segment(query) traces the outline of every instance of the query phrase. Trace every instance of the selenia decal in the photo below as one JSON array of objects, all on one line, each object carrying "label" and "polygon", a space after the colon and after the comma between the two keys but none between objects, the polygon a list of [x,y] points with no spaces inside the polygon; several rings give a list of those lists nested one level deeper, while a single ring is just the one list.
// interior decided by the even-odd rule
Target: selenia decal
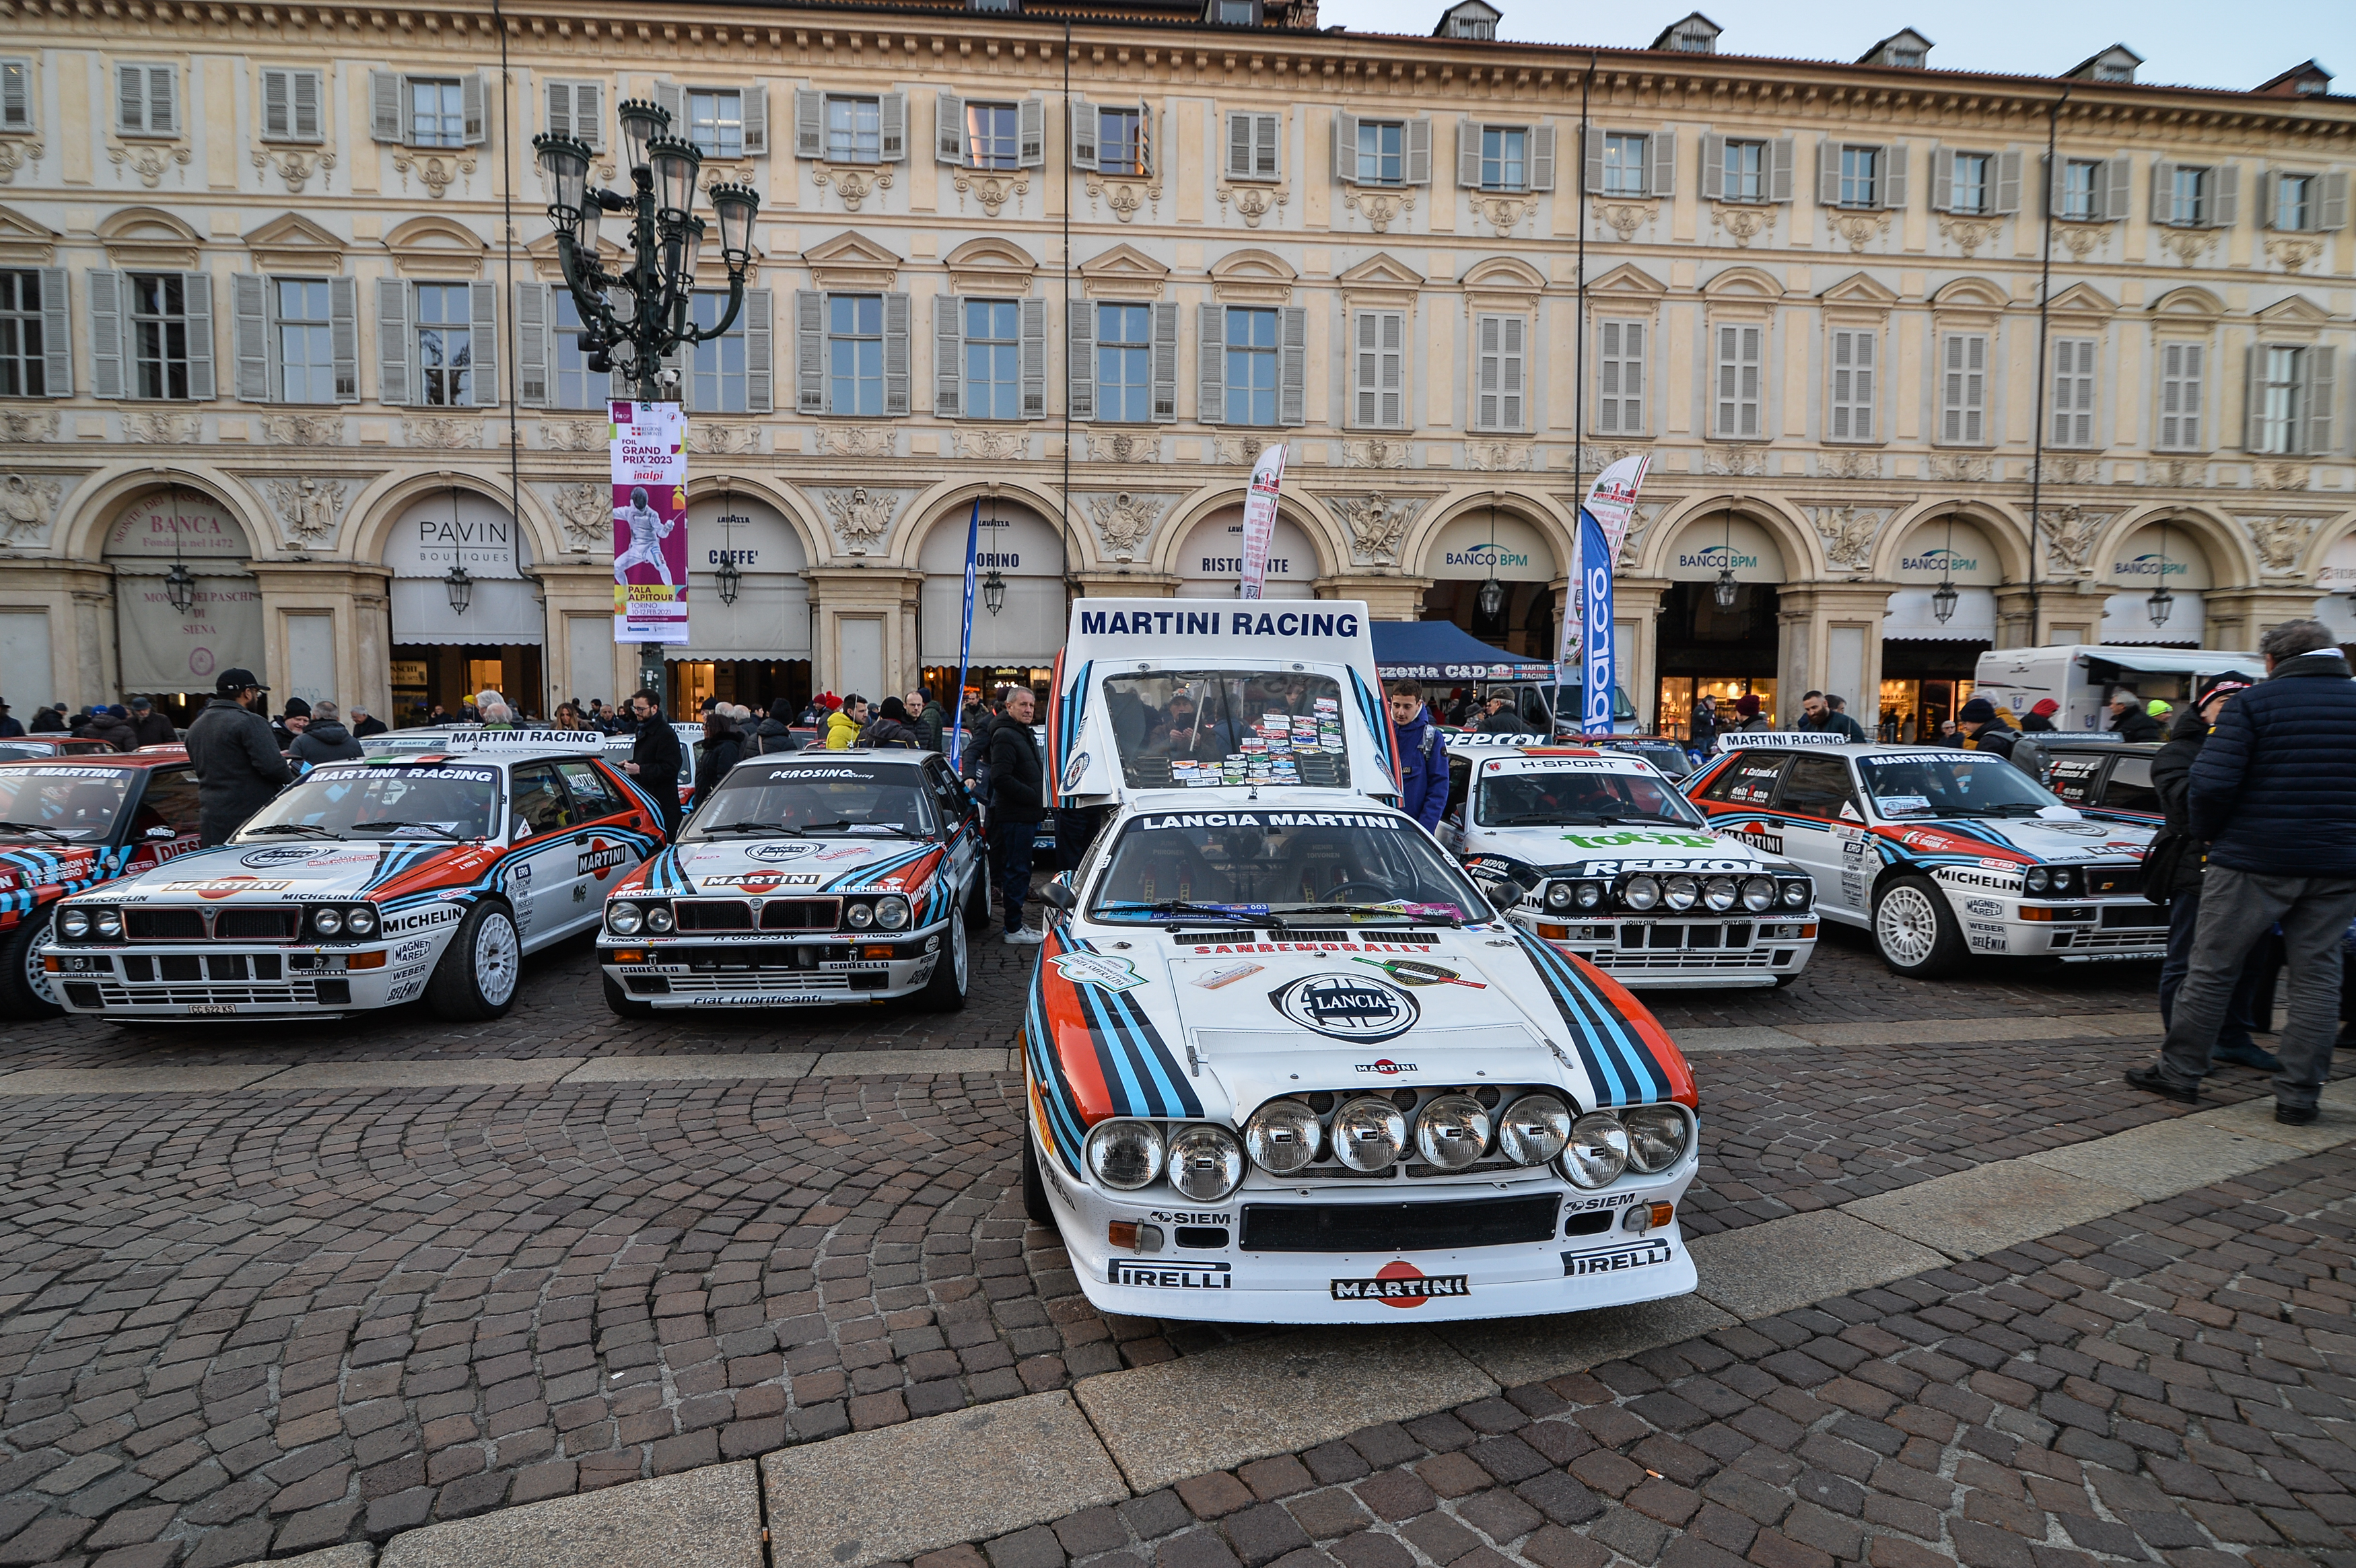
[{"label": "selenia decal", "polygon": [[1412,1029],[1419,1019],[1420,1006],[1410,994],[1381,980],[1337,975],[1303,977],[1269,993],[1275,1008],[1303,1028],[1336,1040],[1376,1042],[1395,1038]]}]

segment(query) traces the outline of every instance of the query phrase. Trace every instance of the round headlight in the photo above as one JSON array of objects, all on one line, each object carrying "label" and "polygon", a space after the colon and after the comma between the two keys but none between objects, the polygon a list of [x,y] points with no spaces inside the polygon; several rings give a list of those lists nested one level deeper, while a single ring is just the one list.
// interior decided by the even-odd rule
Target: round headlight
[{"label": "round headlight", "polygon": [[1773,907],[1777,895],[1775,884],[1772,878],[1759,876],[1746,879],[1742,884],[1741,898],[1745,909],[1752,912],[1763,912]]},{"label": "round headlight", "polygon": [[1630,1160],[1629,1135],[1617,1118],[1606,1113],[1597,1112],[1580,1116],[1570,1126],[1569,1140],[1558,1161],[1564,1176],[1577,1187],[1591,1189],[1607,1186],[1622,1175]]},{"label": "round headlight", "polygon": [[1569,1142],[1572,1119],[1568,1104],[1553,1094],[1541,1093],[1524,1095],[1506,1108],[1498,1118],[1497,1136],[1500,1153],[1518,1166],[1544,1165],[1563,1152]]},{"label": "round headlight", "polygon": [[2055,869],[2051,874],[2051,886],[2056,896],[2076,896],[2078,891],[2077,882],[2078,873],[2075,869]]},{"label": "round headlight", "polygon": [[1579,907],[1583,910],[1594,910],[1603,902],[1604,888],[1600,882],[1580,882],[1576,888],[1576,899]]},{"label": "round headlight", "polygon": [[2034,867],[2026,872],[2025,884],[2026,891],[2032,894],[2042,894],[2047,889],[2051,879],[2045,868]]},{"label": "round headlight", "polygon": [[1226,1197],[1241,1183],[1245,1171],[1245,1153],[1233,1134],[1224,1127],[1196,1123],[1180,1129],[1168,1141],[1166,1157],[1171,1184],[1183,1195],[1198,1202],[1215,1202]]},{"label": "round headlight", "polygon": [[642,928],[644,918],[640,906],[627,901],[616,901],[609,905],[606,912],[606,923],[609,930],[617,934],[626,935],[635,934]]},{"label": "round headlight", "polygon": [[1245,1143],[1250,1157],[1261,1168],[1274,1174],[1287,1174],[1305,1167],[1316,1158],[1323,1143],[1323,1131],[1316,1113],[1304,1102],[1285,1097],[1267,1103],[1252,1115],[1245,1128]]},{"label": "round headlight", "polygon": [[1655,1174],[1671,1168],[1684,1153],[1688,1137],[1687,1118],[1677,1107],[1665,1104],[1630,1108],[1620,1115],[1628,1137],[1629,1161],[1640,1173]]},{"label": "round headlight", "polygon": [[119,937],[123,932],[123,917],[120,912],[112,908],[102,908],[96,912],[93,920],[94,929],[99,936],[108,938]]},{"label": "round headlight", "polygon": [[357,906],[348,912],[346,917],[346,927],[349,933],[355,936],[365,936],[374,932],[377,925],[377,915],[371,906]]},{"label": "round headlight", "polygon": [[1793,909],[1804,908],[1809,901],[1810,884],[1803,880],[1794,880],[1783,884],[1781,901],[1785,907]]},{"label": "round headlight", "polygon": [[1466,1094],[1442,1094],[1427,1103],[1416,1119],[1415,1147],[1428,1164],[1448,1170],[1461,1170],[1476,1163],[1487,1149],[1491,1126],[1488,1112],[1478,1101]]},{"label": "round headlight", "polygon": [[91,918],[88,912],[80,909],[69,909],[59,917],[59,927],[61,933],[68,937],[80,938],[87,934],[91,926]]},{"label": "round headlight", "polygon": [[1724,912],[1731,909],[1740,896],[1740,887],[1733,878],[1725,876],[1711,876],[1704,883],[1704,901],[1712,912]]},{"label": "round headlight", "polygon": [[1632,877],[1622,889],[1622,897],[1629,908],[1639,911],[1650,911],[1660,902],[1662,891],[1658,880],[1648,875]]},{"label": "round headlight", "polygon": [[1664,885],[1664,901],[1669,909],[1676,911],[1690,910],[1701,895],[1698,880],[1690,875],[1677,874],[1667,878]]},{"label": "round headlight", "polygon": [[667,903],[655,903],[645,906],[645,924],[648,931],[654,933],[668,933],[674,928],[675,921],[671,907]]},{"label": "round headlight", "polygon": [[1547,907],[1554,910],[1566,910],[1571,907],[1574,896],[1574,889],[1570,883],[1558,881],[1549,884],[1546,890],[1545,901]]},{"label": "round headlight", "polygon": [[341,933],[344,923],[344,917],[337,909],[324,908],[314,912],[314,927],[321,936],[333,936]]},{"label": "round headlight", "polygon": [[865,929],[874,923],[874,910],[869,903],[858,902],[847,906],[844,915],[845,923],[854,929]]},{"label": "round headlight", "polygon": [[1128,1192],[1145,1187],[1160,1176],[1163,1159],[1163,1140],[1153,1124],[1129,1119],[1102,1122],[1089,1134],[1084,1149],[1086,1161],[1092,1174],[1106,1186]]},{"label": "round headlight", "polygon": [[1334,1116],[1332,1126],[1334,1156],[1344,1165],[1362,1173],[1386,1169],[1396,1162],[1408,1144],[1408,1126],[1403,1114],[1387,1100],[1368,1095],[1348,1102]]},{"label": "round headlight", "polygon": [[899,930],[909,923],[909,912],[906,901],[899,897],[878,900],[875,910],[875,919],[878,925],[886,930]]}]

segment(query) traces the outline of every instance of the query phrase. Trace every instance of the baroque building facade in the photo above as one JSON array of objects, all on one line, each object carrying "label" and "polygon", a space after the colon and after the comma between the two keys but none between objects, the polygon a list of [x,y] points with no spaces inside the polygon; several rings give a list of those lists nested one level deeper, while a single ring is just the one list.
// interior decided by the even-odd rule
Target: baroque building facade
[{"label": "baroque building facade", "polygon": [[[1653,465],[1617,573],[1622,681],[1644,719],[1679,725],[1697,692],[1755,693],[1787,718],[1805,688],[1843,691],[1858,714],[1943,711],[1980,647],[2068,640],[2250,646],[2263,625],[2322,610],[2356,638],[2356,453],[2345,380],[2356,278],[2347,198],[2356,112],[2310,65],[2251,92],[2144,86],[2124,48],[2059,78],[1944,72],[1906,32],[1849,66],[1721,55],[1698,16],[1642,50],[1499,43],[1463,5],[1426,39],[1317,31],[1313,5],[1139,5],[1068,22],[1050,7],[711,5],[349,9],[0,1],[0,676],[15,706],[209,689],[211,669],[243,663],[285,695],[334,696],[390,716],[498,685],[534,707],[628,691],[638,654],[613,643],[603,401],[615,389],[579,352],[530,138],[550,129],[584,136],[612,185],[615,103],[652,98],[704,152],[703,175],[760,192],[750,293],[731,335],[676,364],[691,415],[693,644],[670,652],[673,699],[903,690],[955,660],[968,521],[1005,594],[975,628],[975,665],[1020,676],[1053,658],[1072,594],[1232,595],[1244,483],[1264,444],[1288,449],[1270,594],[1365,598],[1380,616],[1450,618],[1496,645],[1550,656],[1584,481],[1631,452]],[[185,613],[165,583],[176,565],[198,580]]]}]

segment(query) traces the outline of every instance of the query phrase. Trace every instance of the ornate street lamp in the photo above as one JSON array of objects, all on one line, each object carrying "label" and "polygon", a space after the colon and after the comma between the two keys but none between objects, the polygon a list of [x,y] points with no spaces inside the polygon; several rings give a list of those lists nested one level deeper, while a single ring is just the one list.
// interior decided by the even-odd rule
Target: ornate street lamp
[{"label": "ornate street lamp", "polygon": [[1732,565],[1731,533],[1732,510],[1730,507],[1726,514],[1725,538],[1723,547],[1725,561],[1716,578],[1713,592],[1715,605],[1722,612],[1733,610],[1739,596],[1739,588]]},{"label": "ornate street lamp", "polygon": [[1496,575],[1497,554],[1494,538],[1495,511],[1494,505],[1489,508],[1490,538],[1488,545],[1489,561],[1489,575],[1478,591],[1476,602],[1480,614],[1484,621],[1494,621],[1502,612],[1505,594],[1505,586]]},{"label": "ornate street lamp", "polygon": [[474,580],[462,564],[454,564],[443,576],[449,603],[454,614],[464,616],[470,603]]},{"label": "ornate street lamp", "polygon": [[1943,560],[1943,581],[1932,596],[1933,613],[1937,623],[1944,625],[1950,621],[1957,607],[1959,596],[1952,582],[1953,540],[1953,514],[1948,518],[1946,552]]},{"label": "ornate street lamp", "polygon": [[982,600],[987,613],[994,617],[1000,613],[1005,602],[1006,585],[1003,578],[997,567],[992,567],[985,576],[982,585]]},{"label": "ornate street lamp", "polygon": [[186,615],[193,604],[195,580],[183,562],[176,561],[164,579],[167,594],[176,613]]},{"label": "ornate street lamp", "polygon": [[723,605],[733,606],[738,596],[742,574],[734,562],[733,549],[733,493],[723,492],[722,522],[723,526],[723,547],[721,562],[715,573],[717,592]]},{"label": "ornate street lamp", "polygon": [[2147,600],[2147,610],[2151,624],[2156,630],[2165,625],[2172,612],[2174,597],[2166,585],[2168,565],[2166,524],[2161,525],[2161,540],[2160,563],[2156,587]]}]

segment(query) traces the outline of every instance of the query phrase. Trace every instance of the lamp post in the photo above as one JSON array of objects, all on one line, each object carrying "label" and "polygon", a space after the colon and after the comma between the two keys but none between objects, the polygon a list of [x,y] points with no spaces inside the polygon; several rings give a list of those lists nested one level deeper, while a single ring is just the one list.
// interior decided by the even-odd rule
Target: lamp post
[{"label": "lamp post", "polygon": [[443,576],[449,604],[454,614],[464,616],[470,603],[474,580],[462,564],[454,564]]},{"label": "lamp post", "polygon": [[2147,601],[2147,610],[2152,626],[2157,629],[2164,626],[2169,618],[2173,608],[2173,597],[2165,581],[2168,566],[2166,524],[2161,524],[2161,541],[2160,562],[2156,586]]},{"label": "lamp post", "polygon": [[981,595],[986,612],[995,618],[1002,610],[1006,593],[1006,585],[1003,578],[997,567],[992,567],[985,576],[981,588]]},{"label": "lamp post", "polygon": [[1494,622],[1503,609],[1505,592],[1505,586],[1496,575],[1497,553],[1494,539],[1495,511],[1493,505],[1489,510],[1490,529],[1488,576],[1478,590],[1476,601],[1480,614],[1484,622]]},{"label": "lamp post", "polygon": [[1948,521],[1946,551],[1943,559],[1943,573],[1942,581],[1932,596],[1933,613],[1937,623],[1943,626],[1950,621],[1958,605],[1959,596],[1952,581],[1953,541],[1953,517],[1951,513]]},{"label": "lamp post", "polygon": [[181,556],[182,526],[178,507],[177,485],[168,491],[171,512],[170,520],[176,560],[165,581],[168,599],[177,613],[186,615],[192,607],[196,580],[187,570]]},{"label": "lamp post", "polygon": [[1722,612],[1733,610],[1739,596],[1739,588],[1732,565],[1731,533],[1732,512],[1730,507],[1726,513],[1725,537],[1723,546],[1724,562],[1716,578],[1713,592],[1715,605]]},{"label": "lamp post", "polygon": [[724,605],[733,606],[738,596],[742,574],[734,562],[733,548],[733,492],[723,492],[722,522],[723,526],[723,547],[721,562],[714,574],[718,596]]}]

